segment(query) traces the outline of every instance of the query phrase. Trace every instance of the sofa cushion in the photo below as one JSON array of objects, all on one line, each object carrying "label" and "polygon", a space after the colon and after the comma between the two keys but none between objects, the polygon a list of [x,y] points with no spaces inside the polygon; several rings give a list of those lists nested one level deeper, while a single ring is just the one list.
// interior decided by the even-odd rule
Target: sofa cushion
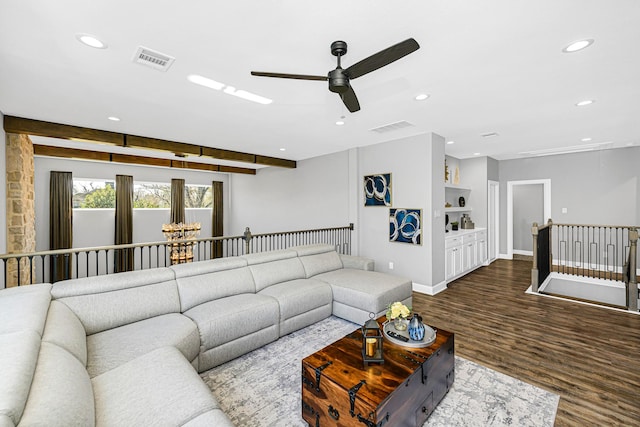
[{"label": "sofa cushion", "polygon": [[63,348],[72,354],[81,362],[84,367],[87,363],[87,351],[86,334],[85,330],[77,316],[63,303],[53,300],[50,305],[42,340],[48,342],[55,344]]},{"label": "sofa cushion", "polygon": [[300,279],[274,285],[267,288],[260,292],[260,294],[271,296],[277,300],[280,308],[280,328],[279,335],[282,336],[308,326],[328,317],[332,314],[332,294],[331,287],[328,283],[314,279]]},{"label": "sofa cushion", "polygon": [[386,309],[388,304],[397,301],[403,301],[412,295],[412,281],[406,278],[383,273],[350,269],[343,269],[321,274],[315,277],[330,284],[332,288],[334,302],[337,302],[376,314]]},{"label": "sofa cushion", "polygon": [[200,332],[201,352],[226,343],[273,325],[279,325],[279,308],[276,300],[268,296],[253,294],[241,294],[215,300],[199,305],[183,313],[196,323]]},{"label": "sofa cushion", "polygon": [[332,303],[332,293],[331,286],[327,283],[319,280],[311,279],[299,279],[273,285],[258,293],[261,295],[266,295],[275,298],[278,302],[280,313],[280,322],[325,305]]},{"label": "sofa cushion", "polygon": [[304,245],[296,246],[289,249],[296,252],[299,257],[330,252],[335,251],[335,247],[331,245],[325,244],[312,244],[308,245]]},{"label": "sofa cushion", "polygon": [[185,276],[176,279],[180,296],[181,304],[181,311],[184,312],[198,305],[209,301],[240,294],[255,293],[255,285],[252,274],[246,266],[233,269],[218,271],[191,276]]},{"label": "sofa cushion", "polygon": [[188,361],[192,361],[198,356],[200,341],[196,325],[187,317],[176,313],[172,313],[143,320],[120,327],[88,336],[87,341],[88,354],[87,371],[92,378],[138,357],[155,349],[166,346],[172,346],[178,349]]},{"label": "sofa cushion", "polygon": [[54,298],[64,303],[78,316],[86,331],[89,335],[159,315],[180,312],[180,301],[173,271],[168,268],[144,270],[62,281],[54,284],[51,292]]},{"label": "sofa cushion", "polygon": [[51,288],[51,284],[38,284],[36,285],[29,285],[11,288],[0,291],[0,334],[21,331],[30,330],[34,331],[41,336],[43,332],[48,309],[51,298],[50,292]]},{"label": "sofa cushion", "polygon": [[292,258],[284,259],[263,263],[252,265],[249,268],[253,276],[257,292],[273,285],[297,279],[305,279],[305,271],[301,262],[296,256]]},{"label": "sofa cushion", "polygon": [[92,379],[95,398],[96,424],[106,426],[131,427],[150,426],[181,426],[212,410],[217,409],[218,405],[209,389],[181,353],[175,347],[162,347],[123,364]]},{"label": "sofa cushion", "polygon": [[35,373],[28,399],[20,425],[28,426],[43,425],[54,427],[83,426],[95,426],[94,397],[91,382],[83,364],[72,354],[52,343],[42,342]]},{"label": "sofa cushion", "polygon": [[297,257],[297,251],[289,249],[284,250],[278,250],[254,253],[241,256],[241,258],[245,259],[248,265],[252,265],[268,263],[275,261],[293,258]]},{"label": "sofa cushion", "polygon": [[313,277],[319,274],[343,269],[343,265],[338,253],[332,250],[332,251],[310,255],[301,256],[299,257],[304,267],[307,278]]},{"label": "sofa cushion", "polygon": [[176,278],[181,278],[201,275],[203,274],[216,272],[218,271],[231,270],[247,266],[247,261],[242,257],[225,257],[215,259],[195,262],[172,265],[170,269],[174,271]]},{"label": "sofa cushion", "polygon": [[33,379],[40,347],[40,335],[35,331],[29,330],[0,334],[0,417],[6,425],[9,421],[17,425],[23,413],[31,384]]}]

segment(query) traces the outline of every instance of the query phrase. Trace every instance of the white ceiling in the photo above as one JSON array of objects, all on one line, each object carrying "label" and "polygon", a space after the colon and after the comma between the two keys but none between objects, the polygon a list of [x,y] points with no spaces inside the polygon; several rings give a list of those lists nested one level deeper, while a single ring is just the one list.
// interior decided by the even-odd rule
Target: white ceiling
[{"label": "white ceiling", "polygon": [[[482,155],[503,159],[523,157],[523,152],[606,142],[606,149],[640,144],[640,0],[407,0],[399,2],[368,0],[313,2],[298,0],[227,1],[145,1],[23,0],[0,3],[0,110],[3,114],[298,160],[427,132],[437,133],[456,143],[447,146],[447,154],[460,158]],[[401,60],[352,81],[362,109],[349,114],[337,95],[329,92],[326,82],[251,77],[250,70],[322,75],[336,67],[328,46],[335,40],[345,40],[350,48],[342,62],[345,67],[412,36],[422,48]],[[190,83],[186,77],[195,73],[274,100],[271,105],[260,105]],[[131,62],[140,45],[174,56],[176,61],[166,73]],[[90,48],[76,41],[76,33],[91,33],[109,44],[107,49]],[[584,51],[568,54],[561,50],[572,41],[592,37],[596,42]],[[369,129],[404,120],[415,126],[380,134]],[[574,106],[583,99],[597,100],[587,108]],[[412,99],[419,93],[430,93],[430,99],[420,102]],[[498,132],[498,137],[482,138],[488,132]],[[121,122],[108,121],[107,116],[118,116]],[[334,125],[344,115],[345,126]]]}]

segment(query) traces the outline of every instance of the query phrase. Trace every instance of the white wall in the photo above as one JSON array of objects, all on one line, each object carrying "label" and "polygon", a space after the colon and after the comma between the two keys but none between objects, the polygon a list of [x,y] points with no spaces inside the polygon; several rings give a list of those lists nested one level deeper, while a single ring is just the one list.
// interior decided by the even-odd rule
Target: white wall
[{"label": "white wall", "polygon": [[256,176],[242,175],[232,175],[230,186],[232,194],[230,205],[230,230],[224,234],[241,235],[248,226],[254,234],[285,231],[345,226],[354,221],[350,217],[350,156],[348,150],[297,162],[296,169],[274,168],[259,169]]},{"label": "white wall", "polygon": [[[619,225],[640,225],[640,146],[619,149],[500,161],[500,192],[501,218],[506,218],[506,209],[507,181],[522,180],[551,179],[551,219],[556,223]],[[506,254],[506,219],[501,224],[500,237],[500,253]],[[567,214],[562,214],[562,208],[567,208]]]},{"label": "white wall", "polygon": [[[376,270],[410,277],[419,286],[432,287],[444,281],[444,138],[434,134],[424,134],[419,136],[358,148],[359,196],[360,255],[372,258],[376,261]],[[421,246],[389,242],[389,207],[364,207],[364,200],[362,180],[364,176],[378,173],[392,173],[392,204],[394,208],[407,208],[422,209],[423,233]],[[389,270],[389,261],[394,263],[393,271]]]},{"label": "white wall", "polygon": [[[76,178],[102,179],[106,178],[115,179],[116,174],[132,175],[135,181],[170,183],[171,178],[184,178],[186,184],[211,185],[213,180],[222,181],[225,200],[225,205],[229,205],[229,181],[228,174],[156,167],[42,157],[38,156],[35,158],[36,234],[36,242],[37,250],[47,250],[49,246],[49,187],[50,171],[69,171]],[[112,245],[114,241],[115,225],[115,211],[111,209],[75,209],[73,220],[73,244],[74,248],[94,246]],[[134,224],[133,239],[134,243],[166,240],[161,232],[161,225],[168,222],[170,217],[168,209],[136,209],[133,216]],[[211,237],[211,210],[194,210],[188,209],[185,214],[187,221],[200,221],[202,225],[201,237]],[[226,230],[228,222],[228,211],[225,207],[224,221]]]}]

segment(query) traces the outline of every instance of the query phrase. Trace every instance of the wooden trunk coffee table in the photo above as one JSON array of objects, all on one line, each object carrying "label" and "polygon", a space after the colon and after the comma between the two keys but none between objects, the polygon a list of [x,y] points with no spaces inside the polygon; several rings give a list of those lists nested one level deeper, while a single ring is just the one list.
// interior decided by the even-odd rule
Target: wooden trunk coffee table
[{"label": "wooden trunk coffee table", "polygon": [[[430,346],[422,348],[412,348],[395,344],[385,339],[383,346],[384,364],[364,366],[362,355],[362,333],[359,329],[304,359],[302,363],[302,417],[311,426],[365,426],[370,427],[421,426],[446,394],[454,380],[454,334],[443,330],[437,330],[436,340]],[[381,325],[385,319],[384,315],[377,321]]]}]

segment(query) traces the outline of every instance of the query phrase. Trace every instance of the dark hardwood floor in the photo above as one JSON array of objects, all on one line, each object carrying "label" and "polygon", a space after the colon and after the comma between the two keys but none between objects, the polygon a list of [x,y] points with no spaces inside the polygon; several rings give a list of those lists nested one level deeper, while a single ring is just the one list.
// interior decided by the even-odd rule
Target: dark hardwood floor
[{"label": "dark hardwood floor", "polygon": [[483,267],[449,284],[449,289],[435,296],[413,293],[413,309],[424,316],[426,323],[455,333],[455,350],[457,355],[560,395],[560,399],[555,426],[640,426],[640,315],[633,314],[535,295],[524,294],[530,283],[531,261],[497,260],[487,267]]}]

